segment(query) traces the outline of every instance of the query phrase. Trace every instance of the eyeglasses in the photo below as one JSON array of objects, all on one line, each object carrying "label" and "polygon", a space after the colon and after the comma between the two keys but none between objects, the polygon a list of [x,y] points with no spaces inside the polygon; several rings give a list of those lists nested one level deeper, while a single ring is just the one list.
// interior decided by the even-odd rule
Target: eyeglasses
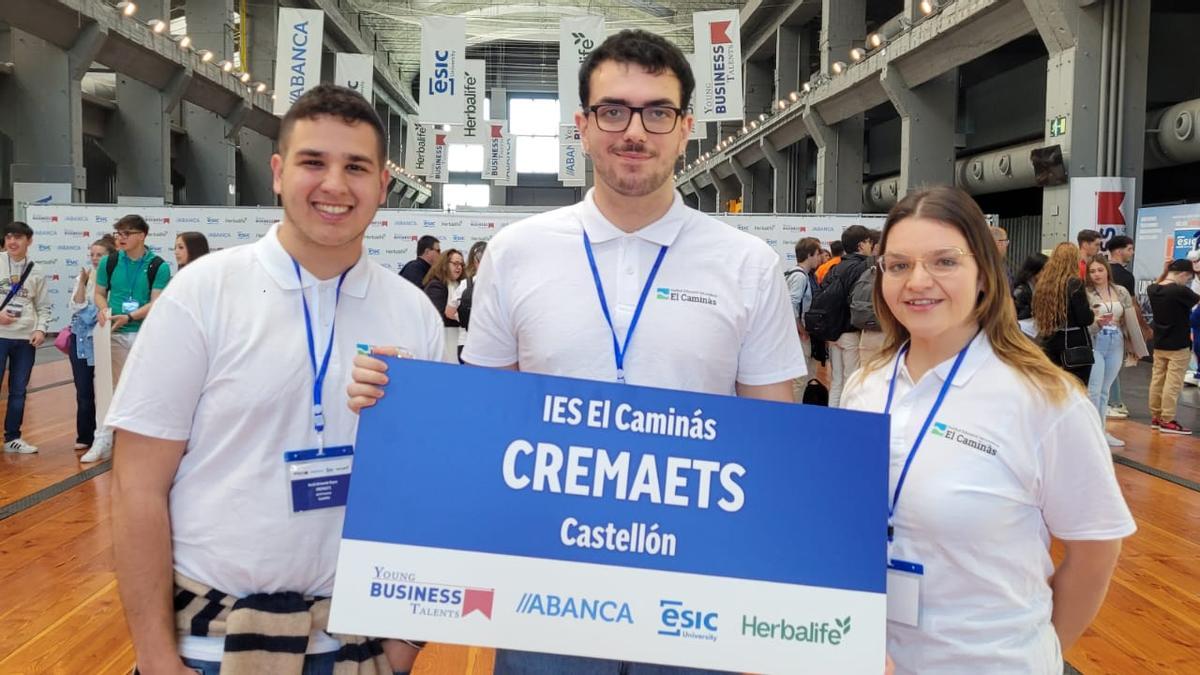
[{"label": "eyeglasses", "polygon": [[461,261],[453,261],[449,263],[452,266],[461,267],[465,264]]},{"label": "eyeglasses", "polygon": [[114,237],[121,238],[136,234],[145,234],[140,231],[136,230],[120,230],[113,233]]},{"label": "eyeglasses", "polygon": [[898,279],[909,277],[918,261],[931,276],[944,277],[952,274],[961,268],[965,258],[974,255],[953,247],[933,251],[921,257],[915,257],[897,253],[887,253],[880,257],[877,264],[882,273],[892,278]]},{"label": "eyeglasses", "polygon": [[623,132],[628,128],[635,113],[639,115],[643,128],[650,134],[666,134],[674,131],[680,118],[685,113],[683,109],[670,106],[651,106],[635,107],[622,104],[602,104],[585,107],[585,110],[595,115],[598,127],[605,132]]}]

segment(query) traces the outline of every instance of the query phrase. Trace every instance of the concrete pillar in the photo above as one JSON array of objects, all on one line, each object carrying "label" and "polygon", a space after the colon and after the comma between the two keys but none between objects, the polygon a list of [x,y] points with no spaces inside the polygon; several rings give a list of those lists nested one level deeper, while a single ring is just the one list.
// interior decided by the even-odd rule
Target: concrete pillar
[{"label": "concrete pillar", "polygon": [[833,126],[827,125],[815,108],[807,108],[803,114],[803,119],[817,148],[815,213],[860,213],[862,209],[862,182],[864,123],[862,114],[853,116]]},{"label": "concrete pillar", "polygon": [[901,168],[899,181],[899,194],[903,196],[923,186],[955,185],[955,139],[958,85],[957,68],[911,89],[893,65],[887,65],[881,73],[880,82],[901,118]]},{"label": "concrete pillar", "polygon": [[[237,137],[236,120],[228,120],[190,103],[184,102],[182,121],[187,133],[185,148],[180,154],[180,163],[185,182],[184,190],[186,202],[193,205],[236,205],[236,154],[235,141]],[[216,62],[233,57],[233,43],[230,23],[234,5],[232,0],[186,0],[185,7],[189,35],[193,41],[194,49],[212,51]]]},{"label": "concrete pillar", "polygon": [[116,188],[118,197],[145,197],[162,199],[166,203],[174,203],[170,176],[171,161],[170,119],[168,114],[169,100],[163,91],[122,74],[118,74],[116,80],[117,110],[112,114],[103,144],[116,163]]},{"label": "concrete pillar", "polygon": [[790,157],[775,148],[768,138],[764,137],[759,142],[772,171],[771,188],[773,199],[773,213],[789,213],[796,212],[795,196],[791,187],[794,177],[794,167]]},{"label": "concrete pillar", "polygon": [[[1135,206],[1141,208],[1144,189],[1145,141],[1151,3],[1127,0],[1124,21],[1124,91],[1119,97],[1120,112],[1119,145],[1116,161],[1117,175],[1138,177]],[[1133,236],[1136,223],[1128,223],[1129,235]]]},{"label": "concrete pillar", "polygon": [[[743,212],[752,212],[756,199],[757,191],[753,172],[748,168],[742,165],[737,158],[731,156],[728,160],[729,165],[733,171],[734,176],[740,184],[740,193],[743,203]],[[730,196],[722,195],[721,200],[723,204],[729,200]]]},{"label": "concrete pillar", "polygon": [[0,79],[0,99],[5,102],[0,108],[0,125],[12,142],[11,182],[69,183],[72,187],[72,201],[84,202],[87,182],[83,161],[81,79],[108,38],[108,32],[97,24],[91,24],[80,33],[74,45],[66,51],[29,33],[14,29],[9,32],[10,57],[14,65],[13,73]]},{"label": "concrete pillar", "polygon": [[865,0],[822,0],[820,45],[821,55],[821,72],[829,75],[831,63],[838,61],[849,62],[849,49],[865,44]]},{"label": "concrete pillar", "polygon": [[792,91],[799,91],[802,83],[807,77],[807,70],[802,72],[800,66],[801,36],[805,34],[798,26],[782,25],[776,34],[775,75],[775,87],[774,96],[775,100],[784,100]]},{"label": "concrete pillar", "polygon": [[247,0],[247,57],[248,69],[254,81],[265,82],[269,89],[275,90],[273,79],[277,40],[277,23],[279,3],[275,0]]},{"label": "concrete pillar", "polygon": [[[1060,145],[1068,177],[1103,176],[1099,134],[1102,102],[1099,89],[1102,76],[1101,64],[1104,38],[1103,18],[1107,2],[1081,8],[1076,0],[1024,0],[1049,53],[1047,64],[1045,142],[1047,146]],[[1069,223],[1070,189],[1068,184],[1043,187],[1042,245],[1046,248],[1068,239]],[[1065,130],[1056,121],[1065,118]]]},{"label": "concrete pillar", "polygon": [[773,103],[777,100],[774,96],[775,88],[774,76],[772,72],[773,63],[766,61],[746,61],[745,66],[745,119],[752,119],[757,118],[759,114],[771,112]]},{"label": "concrete pillar", "polygon": [[717,212],[717,190],[715,184],[711,184],[702,186],[697,180],[696,184],[697,188],[696,192],[697,200],[697,209],[705,213],[713,214]]},{"label": "concrete pillar", "polygon": [[[508,120],[508,96],[506,88],[492,87],[490,95],[490,113],[493,120]],[[508,186],[497,185],[495,181],[490,181],[490,204],[496,206],[508,205]]]},{"label": "concrete pillar", "polygon": [[238,206],[275,206],[277,201],[273,186],[273,177],[270,167],[270,159],[274,151],[274,141],[252,130],[242,128],[238,135],[238,143],[242,160],[237,168]]},{"label": "concrete pillar", "polygon": [[715,212],[728,212],[728,201],[740,198],[743,195],[741,191],[742,187],[736,177],[721,177],[716,173],[715,169],[708,169],[708,175],[716,192],[715,199]]}]

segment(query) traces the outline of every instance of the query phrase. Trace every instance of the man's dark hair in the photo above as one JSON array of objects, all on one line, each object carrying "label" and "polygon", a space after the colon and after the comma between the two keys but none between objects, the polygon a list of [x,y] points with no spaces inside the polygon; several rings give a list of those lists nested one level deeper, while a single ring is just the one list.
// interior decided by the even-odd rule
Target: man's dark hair
[{"label": "man's dark hair", "polygon": [[807,237],[799,240],[795,246],[796,262],[799,263],[818,253],[821,249],[820,243],[819,239],[812,237]]},{"label": "man's dark hair", "polygon": [[1089,229],[1082,229],[1077,235],[1077,244],[1090,243],[1102,238],[1101,232]]},{"label": "man's dark hair", "polygon": [[[365,122],[374,129],[377,139],[377,155],[381,170],[383,161],[387,154],[385,129],[377,113],[371,104],[364,99],[362,95],[352,89],[328,83],[322,83],[311,89],[298,98],[282,119],[278,137],[278,144],[281,154],[285,154],[288,140],[296,121],[304,119],[311,120],[323,115],[333,116],[350,125],[360,122]],[[287,95],[281,91],[280,95]]]},{"label": "man's dark hair", "polygon": [[129,229],[136,230],[143,233],[148,233],[150,229],[149,226],[141,216],[136,214],[129,214],[119,219],[114,225],[115,230]]},{"label": "man's dark hair", "polygon": [[695,82],[691,68],[684,54],[672,43],[660,36],[643,30],[626,29],[610,36],[586,57],[579,70],[579,90],[581,106],[585,108],[590,104],[590,78],[593,71],[606,61],[637,64],[654,76],[670,69],[681,83],[681,98],[678,106],[686,110],[690,104]]},{"label": "man's dark hair", "polygon": [[417,256],[419,257],[439,243],[439,240],[435,237],[431,235],[424,235],[418,240],[417,249]]},{"label": "man's dark hair", "polygon": [[33,238],[33,230],[27,223],[20,221],[13,221],[4,226],[3,231],[3,235],[6,236],[11,234],[28,238]]},{"label": "man's dark hair", "polygon": [[873,229],[869,229],[869,235],[872,245],[878,244],[881,238],[881,230],[871,228]]},{"label": "man's dark hair", "polygon": [[830,243],[830,252],[832,257],[839,257],[844,255],[844,249],[843,244],[839,241],[834,241]]},{"label": "man's dark hair", "polygon": [[844,250],[842,255],[849,255],[857,253],[860,245],[863,241],[879,241],[876,239],[872,239],[871,231],[866,227],[862,225],[852,225],[844,230],[841,236],[841,243]]},{"label": "man's dark hair", "polygon": [[1134,241],[1129,237],[1125,235],[1117,235],[1110,239],[1106,248],[1107,251],[1119,250],[1134,245]]}]

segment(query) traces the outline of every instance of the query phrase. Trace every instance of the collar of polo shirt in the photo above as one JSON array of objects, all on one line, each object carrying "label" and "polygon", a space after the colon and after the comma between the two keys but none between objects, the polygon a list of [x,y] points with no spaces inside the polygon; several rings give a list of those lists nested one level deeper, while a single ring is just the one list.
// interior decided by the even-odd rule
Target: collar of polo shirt
[{"label": "collar of polo shirt", "polygon": [[[971,346],[960,367],[952,386],[957,389],[964,387],[989,359],[993,354],[989,340],[984,332],[980,331],[972,341]],[[932,370],[941,381],[945,381],[951,370],[957,354],[955,356],[940,363]],[[912,385],[916,384],[908,373],[906,365],[902,363],[901,368],[905,377]],[[895,362],[888,362],[890,367]]]},{"label": "collar of polo shirt", "polygon": [[[263,265],[269,275],[282,290],[294,290],[312,285],[316,279],[305,269],[305,283],[301,285],[292,263],[292,258],[283,247],[278,238],[279,223],[275,223],[264,237],[255,244],[256,257]],[[360,255],[358,260],[347,275],[342,285],[341,293],[357,298],[364,298],[367,292],[369,276],[367,255]]]},{"label": "collar of polo shirt", "polygon": [[[673,244],[688,216],[687,210],[683,203],[681,195],[676,191],[671,206],[663,217],[633,233],[634,236],[661,246],[669,246]],[[624,236],[628,234],[613,224],[601,213],[594,200],[594,189],[590,189],[587,193],[582,205],[582,211],[584,228],[592,244],[598,244]]]}]

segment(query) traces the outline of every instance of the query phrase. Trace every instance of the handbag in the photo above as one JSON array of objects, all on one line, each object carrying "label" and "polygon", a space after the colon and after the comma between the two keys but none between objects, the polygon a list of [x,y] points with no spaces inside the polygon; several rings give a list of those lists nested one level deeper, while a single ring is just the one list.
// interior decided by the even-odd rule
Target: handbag
[{"label": "handbag", "polygon": [[63,353],[69,355],[69,346],[72,333],[70,326],[65,326],[57,335],[54,342],[54,346]]},{"label": "handbag", "polygon": [[[1064,337],[1064,349],[1060,355],[1060,360],[1063,367],[1067,369],[1073,369],[1093,365],[1095,360],[1094,353],[1091,343],[1090,335],[1085,328],[1075,327],[1070,327],[1062,330]],[[1088,345],[1072,347],[1067,346],[1067,333],[1072,330],[1083,330]]]}]

